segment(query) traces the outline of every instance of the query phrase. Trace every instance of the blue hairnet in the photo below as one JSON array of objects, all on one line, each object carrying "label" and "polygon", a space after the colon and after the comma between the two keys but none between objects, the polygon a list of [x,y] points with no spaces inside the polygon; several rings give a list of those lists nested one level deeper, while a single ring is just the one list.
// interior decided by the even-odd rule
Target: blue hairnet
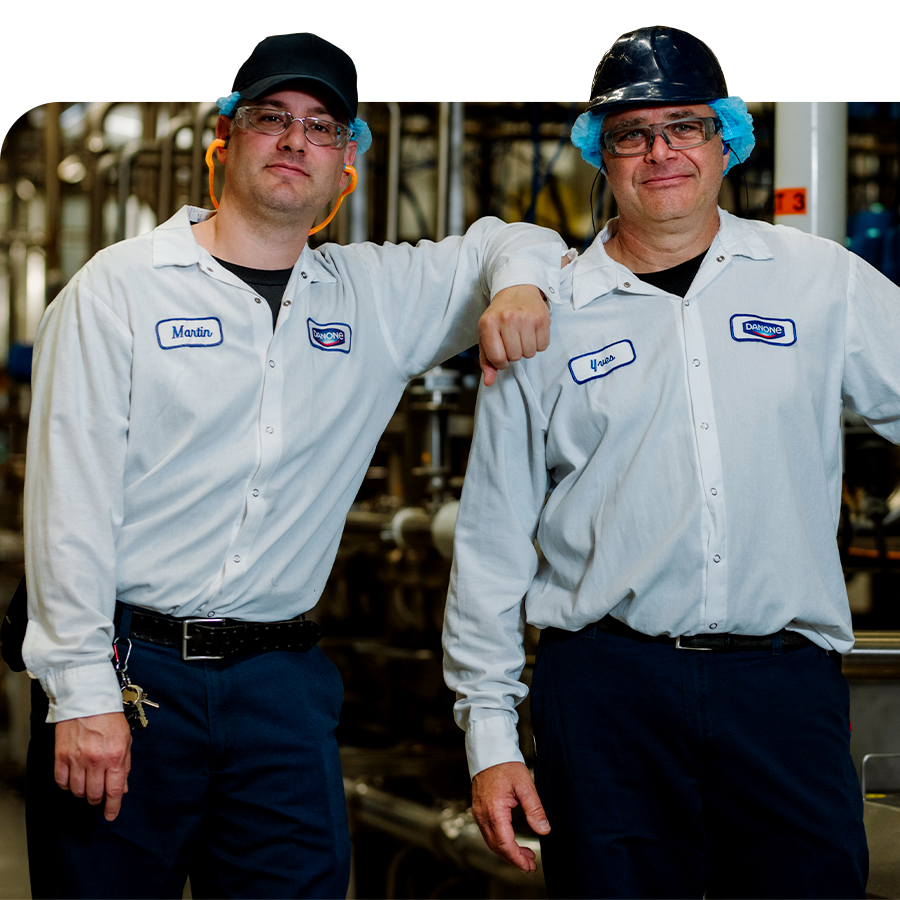
[{"label": "blue hairnet", "polygon": [[241,97],[240,93],[236,91],[225,97],[220,97],[216,102],[221,114],[230,117],[232,117],[239,101]]},{"label": "blue hairnet", "polygon": [[729,171],[736,163],[746,161],[755,145],[755,139],[753,133],[753,122],[745,103],[740,97],[734,96],[726,98],[714,100],[709,103],[722,122],[722,137],[732,152],[725,172]]},{"label": "blue hairnet", "polygon": [[[722,123],[722,138],[732,151],[726,171],[738,162],[746,161],[755,144],[752,119],[743,100],[735,96],[711,101],[708,105],[715,111]],[[601,139],[602,125],[605,115],[587,111],[578,117],[572,129],[571,138],[573,144],[579,149],[584,160],[596,168],[604,170]]]},{"label": "blue hairnet", "polygon": [[601,139],[602,123],[605,117],[603,114],[597,114],[587,111],[578,116],[573,126],[571,134],[571,140],[575,147],[579,149],[584,160],[596,168],[604,170]]},{"label": "blue hairnet", "polygon": [[[357,156],[365,153],[371,145],[372,141],[371,131],[365,121],[359,118],[354,118],[350,124],[350,139],[357,142]],[[232,117],[241,98],[240,92],[234,92],[227,96],[219,98],[216,103],[222,115]]]},{"label": "blue hairnet", "polygon": [[367,151],[371,145],[372,141],[372,134],[366,122],[359,118],[354,118],[350,124],[350,130],[351,140],[358,142],[357,155],[361,155]]}]

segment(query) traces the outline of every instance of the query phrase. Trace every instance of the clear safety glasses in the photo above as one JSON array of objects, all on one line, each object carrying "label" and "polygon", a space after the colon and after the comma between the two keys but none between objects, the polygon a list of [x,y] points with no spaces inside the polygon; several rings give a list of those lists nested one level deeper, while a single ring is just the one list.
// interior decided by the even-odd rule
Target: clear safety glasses
[{"label": "clear safety glasses", "polygon": [[237,109],[235,113],[235,122],[244,129],[251,128],[259,132],[270,135],[278,135],[287,130],[293,122],[301,123],[308,141],[319,146],[344,148],[348,142],[350,134],[348,127],[330,120],[313,117],[294,117],[287,111],[273,108],[244,106]]},{"label": "clear safety glasses", "polygon": [[718,117],[690,117],[644,126],[625,126],[601,133],[602,147],[614,155],[623,157],[643,155],[651,150],[655,136],[660,134],[670,148],[678,150],[688,149],[702,145],[712,139],[723,127]]}]

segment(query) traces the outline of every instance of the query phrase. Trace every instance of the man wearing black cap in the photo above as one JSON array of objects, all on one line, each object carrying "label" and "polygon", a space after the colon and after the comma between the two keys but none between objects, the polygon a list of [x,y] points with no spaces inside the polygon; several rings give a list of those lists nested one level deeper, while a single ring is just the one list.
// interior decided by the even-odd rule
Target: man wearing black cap
[{"label": "man wearing black cap", "polygon": [[547,312],[537,286],[555,292],[564,244],[540,229],[480,219],[464,236],[418,246],[306,246],[315,218],[352,173],[348,168],[370,139],[357,111],[355,68],[345,53],[311,34],[266,38],[240,70],[216,128],[226,180],[218,213],[186,207],[151,233],[107,248],[88,263],[48,308],[36,344],[25,502],[29,623],[22,656],[38,685],[27,797],[34,897],[181,897],[187,875],[197,897],[344,897],[349,877],[349,836],[335,730],[342,697],[341,677],[316,645],[319,629],[303,615],[318,603],[347,515],[377,443],[410,378],[474,343],[488,291],[521,285],[494,301],[486,330],[485,354],[497,366],[544,345]]},{"label": "man wearing black cap", "polygon": [[[868,872],[861,794],[850,752],[849,692],[838,663],[854,640],[835,535],[841,496],[841,406],[853,409],[889,440],[900,442],[900,290],[835,242],[733,217],[715,205],[723,172],[753,149],[752,122],[741,99],[729,97],[720,65],[706,44],[684,31],[658,26],[627,33],[617,41],[596,70],[590,106],[571,136],[587,160],[605,171],[619,211],[580,259],[566,268],[547,353],[515,363],[481,397],[456,532],[444,636],[446,682],[457,692],[456,717],[466,734],[475,815],[491,848],[525,870],[535,870],[534,853],[516,844],[509,811],[520,803],[540,838],[548,892],[558,897],[863,897]],[[537,752],[533,784],[518,747],[515,706],[529,693],[521,679],[525,622],[542,629],[531,685],[531,717]],[[482,513],[519,525],[496,536]]]}]

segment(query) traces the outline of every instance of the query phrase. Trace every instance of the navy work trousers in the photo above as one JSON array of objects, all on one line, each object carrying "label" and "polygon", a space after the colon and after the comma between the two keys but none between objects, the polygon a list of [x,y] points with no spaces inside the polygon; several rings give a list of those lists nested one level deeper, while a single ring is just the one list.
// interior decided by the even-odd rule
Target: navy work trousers
[{"label": "navy work trousers", "polygon": [[148,726],[133,731],[132,766],[119,817],[111,823],[103,818],[101,810],[57,787],[53,775],[54,726],[43,722],[47,704],[34,703],[26,802],[31,878],[34,898],[180,898],[188,875],[194,897],[345,898],[349,880],[350,843],[338,748],[334,735],[344,691],[338,671],[317,646],[306,653],[271,652],[225,661],[182,661],[180,651],[134,640],[128,667],[129,675],[160,708],[146,707]]},{"label": "navy work trousers", "polygon": [[864,898],[868,861],[860,787],[850,755],[849,690],[839,668],[825,652],[813,646],[760,651],[709,652],[677,649],[671,644],[648,643],[591,628],[570,636],[550,628],[542,637],[532,684],[532,720],[537,743],[536,782],[552,830],[540,843],[549,896],[572,898],[655,897]]}]

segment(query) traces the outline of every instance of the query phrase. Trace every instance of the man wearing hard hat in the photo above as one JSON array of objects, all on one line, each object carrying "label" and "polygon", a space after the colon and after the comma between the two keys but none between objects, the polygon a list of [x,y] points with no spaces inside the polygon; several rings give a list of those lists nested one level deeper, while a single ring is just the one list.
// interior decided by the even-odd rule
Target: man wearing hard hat
[{"label": "man wearing hard hat", "polygon": [[495,301],[487,331],[487,358],[499,366],[544,344],[547,309],[532,281],[552,295],[565,245],[549,231],[487,219],[440,243],[308,247],[315,218],[354,175],[351,165],[371,139],[357,112],[356,70],[348,54],[313,34],[289,34],[262,40],[238,72],[231,94],[221,99],[215,147],[226,176],[218,213],[186,207],[152,232],[106,249],[88,263],[47,309],[36,344],[25,497],[28,627],[22,653],[29,672],[40,684],[29,764],[28,814],[34,897],[181,897],[189,873],[194,897],[345,897],[351,850],[335,729],[343,695],[340,675],[316,644],[321,632],[304,614],[320,600],[346,517],[377,443],[410,378],[474,343],[489,291],[520,285]]},{"label": "man wearing hard hat", "polygon": [[[839,663],[854,641],[836,538],[841,489],[840,407],[847,405],[889,440],[900,442],[900,289],[836,242],[731,216],[716,206],[722,175],[753,149],[752,124],[743,101],[729,95],[717,58],[701,40],[676,29],[652,26],[619,37],[596,70],[589,108],[572,133],[586,160],[605,170],[619,213],[565,274],[561,299],[553,304],[550,351],[516,363],[480,398],[474,439],[456,531],[455,561],[445,623],[445,668],[473,775],[473,810],[489,846],[525,871],[535,869],[534,853],[516,844],[509,811],[520,803],[541,839],[542,862],[551,897],[863,897],[868,863],[859,784],[851,757],[848,688]],[[534,784],[518,750],[515,707],[529,692],[521,680],[525,622],[542,630],[531,686],[531,717],[537,746]],[[493,520],[520,523],[513,531],[494,534]]]}]

